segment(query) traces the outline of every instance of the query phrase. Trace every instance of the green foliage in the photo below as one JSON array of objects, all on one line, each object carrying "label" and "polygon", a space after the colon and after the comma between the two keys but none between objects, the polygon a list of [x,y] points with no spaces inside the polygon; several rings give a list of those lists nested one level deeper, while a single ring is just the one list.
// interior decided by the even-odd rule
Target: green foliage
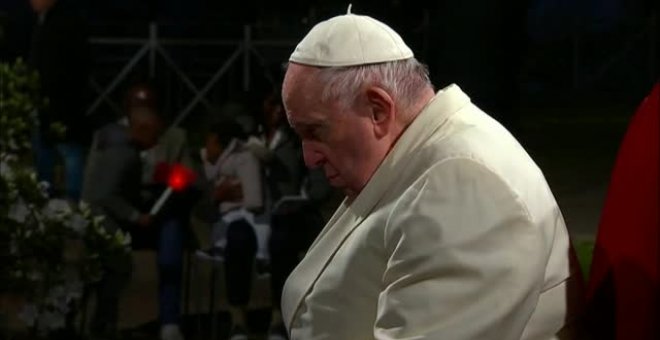
[{"label": "green foliage", "polygon": [[576,254],[578,258],[584,278],[588,280],[590,272],[590,268],[593,256],[594,242],[590,240],[584,240],[575,243]]},{"label": "green foliage", "polygon": [[12,65],[4,63],[0,63],[0,151],[4,154],[10,154],[19,155],[30,149],[30,135],[34,126],[36,126],[36,111],[47,103],[38,96],[38,77],[36,72],[31,71],[20,59]]},{"label": "green foliage", "polygon": [[107,263],[123,262],[122,257],[130,256],[130,237],[119,231],[110,235],[104,227],[102,217],[94,215],[85,203],[76,204],[63,200],[50,198],[48,194],[48,183],[39,183],[30,161],[30,137],[36,127],[36,111],[48,103],[39,97],[38,76],[19,60],[13,64],[0,63],[0,194],[0,294],[12,294],[24,297],[27,301],[19,316],[27,325],[45,335],[54,330],[64,327],[66,316],[80,299],[85,286],[99,280]]}]

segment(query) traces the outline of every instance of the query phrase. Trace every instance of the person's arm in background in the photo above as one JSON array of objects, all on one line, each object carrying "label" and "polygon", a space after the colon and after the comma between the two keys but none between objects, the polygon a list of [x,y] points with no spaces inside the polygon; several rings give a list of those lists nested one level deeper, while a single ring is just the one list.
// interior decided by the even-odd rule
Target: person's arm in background
[{"label": "person's arm in background", "polygon": [[265,164],[270,167],[272,180],[276,181],[277,189],[281,195],[296,195],[300,194],[304,176],[304,166],[300,144],[292,137],[285,137],[289,138],[278,148],[273,152],[273,156],[270,162]]},{"label": "person's arm in background", "polygon": [[[133,223],[146,222],[145,215],[127,199],[127,193],[121,191],[129,190],[124,183],[127,176],[141,176],[139,169],[139,160],[134,150],[124,146],[114,146],[93,150],[90,155],[83,192],[83,199],[93,206],[100,208],[112,218],[118,221]],[[132,188],[138,191],[139,188]]]},{"label": "person's arm in background", "polygon": [[218,205],[215,196],[216,186],[215,184],[216,178],[212,177],[208,177],[209,175],[205,169],[205,165],[207,161],[205,157],[205,153],[201,149],[197,157],[191,157],[192,166],[191,167],[197,175],[193,184],[193,186],[197,192],[199,192],[200,199],[198,200],[193,208],[193,214],[204,221],[213,222],[217,220],[218,216]]},{"label": "person's arm in background", "polygon": [[[153,176],[153,182],[147,188],[146,192],[151,195],[153,202],[165,191],[168,176],[157,175],[159,166],[164,166],[171,170],[173,166],[181,166],[191,172],[194,176],[186,186],[184,190],[175,191],[168,199],[165,206],[159,212],[159,217],[171,217],[187,219],[201,197],[204,201],[201,206],[206,206],[205,210],[210,207],[208,205],[210,196],[209,191],[209,182],[205,180],[205,175],[200,168],[200,164],[194,161],[187,140],[187,135],[184,129],[176,127],[170,127],[160,138],[157,146],[152,149],[153,155],[152,163],[154,167]],[[147,178],[144,182],[152,182],[151,178]],[[209,216],[210,210],[203,216]]]},{"label": "person's arm in background", "polygon": [[263,208],[263,191],[260,164],[256,157],[251,152],[244,152],[237,156],[236,164],[237,174],[241,186],[243,207],[254,212],[260,212]]}]

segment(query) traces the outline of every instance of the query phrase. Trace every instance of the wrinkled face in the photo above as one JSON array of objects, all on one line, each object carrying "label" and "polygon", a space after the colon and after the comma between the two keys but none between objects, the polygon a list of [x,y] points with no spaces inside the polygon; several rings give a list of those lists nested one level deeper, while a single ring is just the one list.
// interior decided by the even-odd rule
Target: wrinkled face
[{"label": "wrinkled face", "polygon": [[356,197],[369,180],[384,157],[387,150],[383,151],[380,141],[374,134],[373,122],[368,106],[357,104],[345,110],[338,102],[325,103],[321,101],[322,85],[316,80],[318,69],[291,63],[287,71],[283,86],[283,98],[288,121],[301,138],[305,163],[310,168],[322,168],[331,185],[340,188],[350,197]]},{"label": "wrinkled face", "polygon": [[30,0],[30,4],[33,10],[38,13],[42,13],[46,11],[51,8],[56,1],[57,0]]}]

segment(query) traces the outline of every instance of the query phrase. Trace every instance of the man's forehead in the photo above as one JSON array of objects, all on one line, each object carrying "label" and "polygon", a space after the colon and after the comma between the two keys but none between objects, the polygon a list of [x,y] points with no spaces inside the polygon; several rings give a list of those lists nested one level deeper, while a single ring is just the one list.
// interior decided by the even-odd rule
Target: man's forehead
[{"label": "man's forehead", "polygon": [[289,125],[295,128],[301,128],[311,126],[315,126],[324,124],[327,120],[327,116],[320,111],[312,108],[307,110],[301,108],[300,110],[287,109],[286,114]]},{"label": "man's forehead", "polygon": [[284,92],[287,92],[287,90],[295,90],[297,86],[305,88],[316,83],[316,78],[321,69],[315,67],[293,63],[290,63],[286,71],[284,79],[283,88]]},{"label": "man's forehead", "polygon": [[294,127],[302,125],[318,125],[326,120],[325,114],[323,114],[322,106],[319,98],[322,87],[315,81],[316,77],[317,68],[291,63],[288,68],[283,86],[282,95],[288,122]]}]

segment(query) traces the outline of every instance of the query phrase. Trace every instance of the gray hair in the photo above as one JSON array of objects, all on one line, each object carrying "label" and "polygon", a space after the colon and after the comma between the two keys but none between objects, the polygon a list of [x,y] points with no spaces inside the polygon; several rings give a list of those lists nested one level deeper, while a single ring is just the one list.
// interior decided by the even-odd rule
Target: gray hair
[{"label": "gray hair", "polygon": [[324,84],[321,101],[339,100],[340,104],[345,108],[352,106],[357,98],[362,87],[374,85],[379,86],[389,93],[399,106],[410,107],[428,87],[432,88],[427,67],[414,58],[403,60],[373,64],[345,67],[329,67],[321,69],[317,80]]}]

